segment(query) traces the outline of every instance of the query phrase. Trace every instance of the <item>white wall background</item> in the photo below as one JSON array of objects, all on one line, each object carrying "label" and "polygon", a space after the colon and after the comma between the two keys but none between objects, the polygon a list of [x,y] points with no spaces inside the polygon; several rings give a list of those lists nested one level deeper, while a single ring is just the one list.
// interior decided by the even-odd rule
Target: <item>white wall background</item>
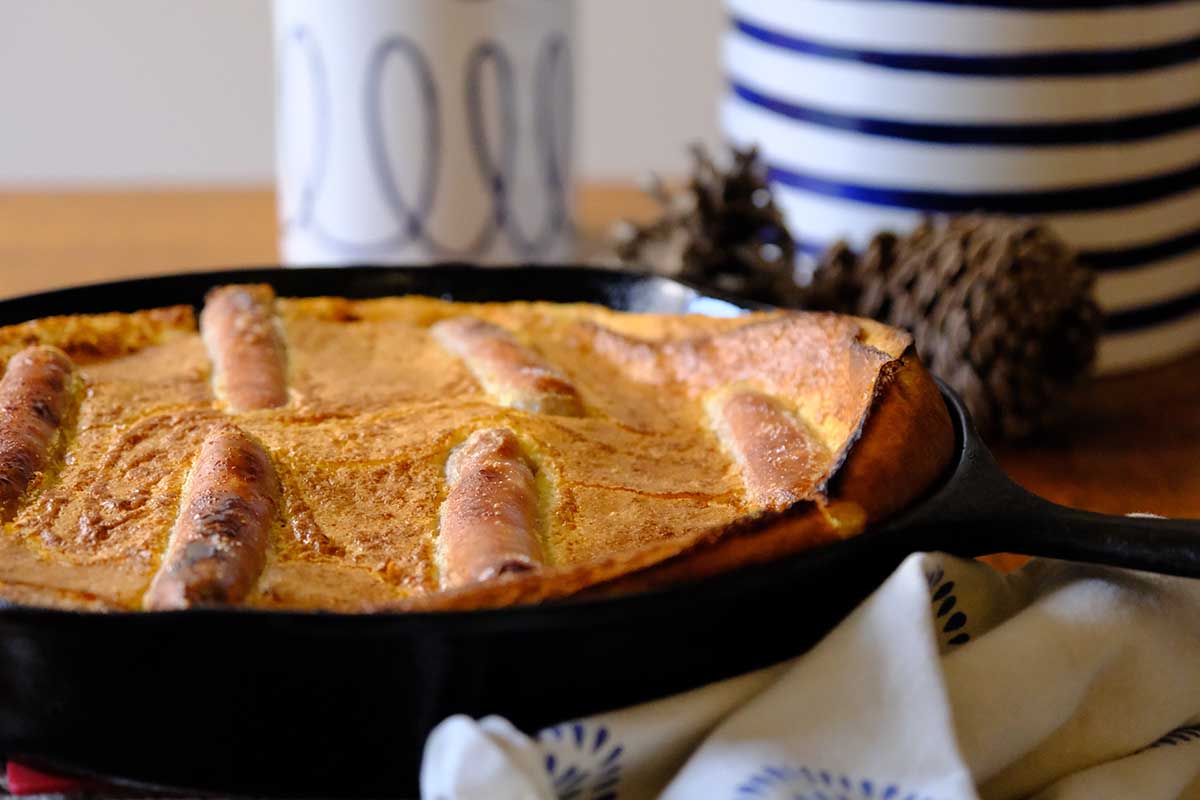
[{"label": "white wall background", "polygon": [[[150,185],[263,183],[272,180],[273,90],[269,0],[0,0],[0,188],[125,184]],[[577,162],[580,176],[596,179],[629,178],[651,171],[680,172],[686,167],[685,146],[695,139],[717,142],[716,106],[720,89],[717,46],[723,19],[720,0],[561,0],[578,2],[577,103]]]}]

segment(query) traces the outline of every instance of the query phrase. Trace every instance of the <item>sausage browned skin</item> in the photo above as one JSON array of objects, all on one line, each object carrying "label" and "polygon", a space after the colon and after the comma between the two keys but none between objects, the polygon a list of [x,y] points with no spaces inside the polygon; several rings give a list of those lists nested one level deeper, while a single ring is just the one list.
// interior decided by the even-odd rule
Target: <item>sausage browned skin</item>
[{"label": "sausage browned skin", "polygon": [[802,420],[796,419],[769,396],[752,390],[732,390],[715,394],[708,399],[707,406],[711,422],[719,437],[735,458],[741,468],[744,483],[752,502],[768,510],[778,511],[802,500],[813,498],[822,477],[831,465],[831,454]]},{"label": "sausage browned skin", "polygon": [[22,350],[10,359],[0,383],[0,521],[5,521],[14,514],[18,503],[35,479],[48,466],[64,417],[73,403],[76,372],[73,363],[65,353],[51,346],[35,345]]},{"label": "sausage browned skin", "polygon": [[431,333],[442,346],[461,359],[487,392],[503,405],[529,411],[564,416],[583,416],[583,407],[577,390],[567,377],[530,349],[517,342],[509,332],[498,326],[472,317],[458,317],[441,321],[431,327]]},{"label": "sausage browned skin", "polygon": [[230,425],[220,425],[206,437],[186,485],[180,511],[164,559],[142,602],[147,610],[164,610],[240,603],[247,595],[263,569],[270,529],[279,509],[279,485],[272,463],[262,447],[240,430]]},{"label": "sausage browned skin", "polygon": [[201,333],[214,363],[216,392],[231,411],[238,412],[277,407],[287,403],[286,363],[284,345],[274,319],[274,292],[266,285],[221,286],[209,292],[200,319]]},{"label": "sausage browned skin", "polygon": [[506,429],[488,429],[475,432],[452,454],[447,463],[448,495],[442,508],[439,541],[442,588],[451,588],[509,573],[530,571],[538,567],[541,559],[534,533],[537,517],[537,494],[534,474],[514,434]]}]

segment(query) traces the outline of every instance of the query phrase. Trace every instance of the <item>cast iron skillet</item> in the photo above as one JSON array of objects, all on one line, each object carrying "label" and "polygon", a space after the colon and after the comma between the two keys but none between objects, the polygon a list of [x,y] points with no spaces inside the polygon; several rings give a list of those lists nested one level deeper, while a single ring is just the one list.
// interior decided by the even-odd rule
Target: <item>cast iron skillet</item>
[{"label": "cast iron skillet", "polygon": [[[609,599],[484,611],[365,616],[226,610],[98,615],[17,607],[0,608],[0,751],[33,763],[147,785],[256,796],[370,796],[414,794],[422,743],[429,729],[452,713],[505,715],[524,730],[673,693],[795,656],[820,638],[914,551],[939,549],[966,556],[1006,550],[1200,577],[1200,521],[1125,519],[1070,510],[1037,498],[1008,481],[979,441],[958,398],[942,388],[958,434],[957,458],[939,488],[885,528],[774,563],[656,592]],[[62,290],[0,302],[0,326],[46,315],[125,310],[180,303],[200,304],[208,287],[238,281],[268,281],[284,296],[331,294],[360,297],[415,293],[468,301],[530,299],[594,302],[637,311],[737,313],[736,305],[663,278],[585,269],[445,267],[266,270],[181,275]]]}]

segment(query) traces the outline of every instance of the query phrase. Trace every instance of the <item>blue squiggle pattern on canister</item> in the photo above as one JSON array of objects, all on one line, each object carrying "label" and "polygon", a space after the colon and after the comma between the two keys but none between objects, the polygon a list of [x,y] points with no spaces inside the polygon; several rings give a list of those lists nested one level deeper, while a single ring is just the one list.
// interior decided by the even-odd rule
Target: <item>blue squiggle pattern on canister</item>
[{"label": "blue squiggle pattern on canister", "polygon": [[[355,238],[329,228],[318,212],[328,171],[334,123],[326,62],[315,34],[303,24],[287,31],[280,48],[281,61],[299,52],[308,83],[312,112],[312,155],[302,172],[295,209],[282,225],[287,232],[304,231],[323,247],[351,260],[383,257],[407,246],[421,244],[439,258],[460,259],[484,256],[502,236],[516,255],[534,260],[546,253],[569,229],[569,157],[573,132],[570,119],[571,55],[566,36],[552,32],[540,44],[531,82],[533,93],[532,118],[533,154],[547,208],[533,231],[526,231],[512,210],[520,148],[517,109],[518,82],[512,57],[500,43],[488,38],[476,43],[466,58],[464,94],[468,136],[475,168],[492,207],[464,247],[438,239],[429,223],[438,203],[438,181],[444,162],[441,94],[429,59],[415,40],[402,34],[385,35],[370,51],[363,79],[362,113],[369,170],[392,226],[382,235]],[[386,132],[384,73],[393,62],[404,66],[415,81],[420,104],[410,111],[421,115],[422,154],[414,194],[408,198],[399,184]],[[499,118],[494,139],[489,133],[486,105],[488,75],[495,84]],[[289,72],[280,65],[280,97]]]}]

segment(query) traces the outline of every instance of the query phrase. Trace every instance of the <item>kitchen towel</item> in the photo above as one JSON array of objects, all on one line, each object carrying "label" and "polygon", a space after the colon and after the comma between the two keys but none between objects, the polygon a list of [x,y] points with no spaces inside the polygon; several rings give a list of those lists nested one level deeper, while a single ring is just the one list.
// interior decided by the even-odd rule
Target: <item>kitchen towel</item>
[{"label": "kitchen towel", "polygon": [[[661,798],[938,800],[1027,798],[1062,800],[1200,798],[1200,581],[1047,560],[1034,560],[1016,573],[1002,574],[981,563],[935,554],[914,554],[864,603],[812,650],[793,661],[669,698],[532,732],[518,731],[501,718],[449,717],[429,736],[423,761],[420,786],[425,800],[527,798],[575,800]],[[637,658],[637,653],[613,653],[612,658]]]}]

